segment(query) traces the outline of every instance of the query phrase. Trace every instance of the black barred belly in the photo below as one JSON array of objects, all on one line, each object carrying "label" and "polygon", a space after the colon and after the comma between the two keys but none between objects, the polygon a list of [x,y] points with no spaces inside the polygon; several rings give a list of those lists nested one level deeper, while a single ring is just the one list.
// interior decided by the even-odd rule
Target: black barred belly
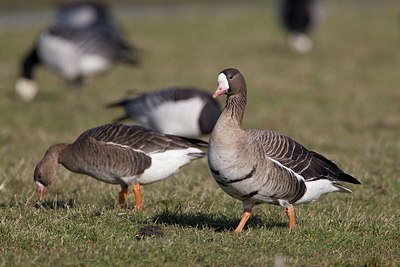
[{"label": "black barred belly", "polygon": [[298,179],[292,174],[279,177],[278,179],[269,179],[268,176],[256,176],[255,173],[257,168],[256,164],[249,173],[240,178],[233,180],[223,177],[218,170],[210,169],[216,181],[224,191],[233,197],[245,201],[249,201],[253,203],[262,203],[264,202],[279,205],[278,200],[284,200],[292,204],[301,198],[305,194],[306,188],[304,181]]},{"label": "black barred belly", "polygon": [[210,169],[215,180],[218,184],[226,193],[235,198],[239,199],[243,201],[249,200],[253,197],[257,195],[259,191],[251,188],[255,186],[251,181],[256,171],[257,166],[255,165],[251,171],[247,174],[237,179],[232,180],[222,176],[219,170],[215,170],[210,168]]}]

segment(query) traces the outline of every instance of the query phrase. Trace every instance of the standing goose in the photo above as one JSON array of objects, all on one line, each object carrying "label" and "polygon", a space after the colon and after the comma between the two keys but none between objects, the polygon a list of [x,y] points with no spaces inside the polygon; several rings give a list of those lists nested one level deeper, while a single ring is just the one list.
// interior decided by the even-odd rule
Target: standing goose
[{"label": "standing goose", "polygon": [[115,103],[109,104],[108,107],[115,107],[122,106],[125,110],[126,114],[116,120],[118,121],[130,118],[136,120],[145,127],[162,133],[178,135],[188,137],[197,137],[211,132],[218,118],[221,113],[221,109],[218,103],[209,93],[195,88],[171,87],[156,92],[146,93],[132,97],[123,99]]},{"label": "standing goose", "polygon": [[265,203],[279,205],[286,208],[290,228],[295,227],[295,221],[293,205],[313,202],[326,193],[338,191],[351,193],[351,191],[337,182],[347,182],[355,184],[361,184],[358,180],[342,171],[337,165],[320,154],[308,150],[300,144],[286,136],[271,131],[252,129],[243,129],[242,124],[247,95],[247,90],[245,80],[241,73],[236,69],[229,68],[221,72],[218,77],[218,86],[213,96],[216,97],[223,94],[227,95],[226,105],[212,132],[209,143],[208,162],[211,173],[218,184],[229,195],[242,201],[244,210],[242,218],[235,231],[237,233],[241,232],[249,217],[254,205]]},{"label": "standing goose", "polygon": [[80,3],[73,3],[61,8],[58,15],[57,21],[54,25],[40,33],[34,45],[22,60],[21,67],[21,73],[15,84],[15,90],[17,97],[25,101],[32,101],[36,96],[38,92],[38,86],[34,78],[34,68],[38,65],[42,64],[56,71],[72,86],[81,86],[84,77],[89,76],[106,71],[114,60],[133,64],[137,63],[137,53],[131,45],[127,43],[118,29],[115,25],[105,6],[94,2],[82,2]]},{"label": "standing goose", "polygon": [[176,136],[157,133],[138,126],[131,126],[115,123],[90,129],[81,134],[73,144],[55,144],[48,149],[43,158],[37,165],[34,174],[34,180],[37,186],[38,198],[42,202],[44,192],[56,180],[57,165],[61,164],[70,171],[88,175],[106,183],[122,185],[119,195],[118,210],[126,201],[128,185],[133,185],[137,209],[142,209],[142,202],[140,185],[152,183],[163,179],[179,171],[181,167],[196,159],[201,158],[207,155],[198,147],[206,147],[207,143],[203,141]]}]

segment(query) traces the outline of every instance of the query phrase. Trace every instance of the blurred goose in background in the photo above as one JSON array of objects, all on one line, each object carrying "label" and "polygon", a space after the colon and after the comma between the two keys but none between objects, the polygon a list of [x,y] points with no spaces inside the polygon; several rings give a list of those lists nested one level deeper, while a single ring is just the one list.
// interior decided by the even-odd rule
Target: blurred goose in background
[{"label": "blurred goose in background", "polygon": [[37,165],[34,174],[34,180],[37,186],[38,198],[42,202],[44,192],[55,180],[59,163],[72,172],[85,174],[107,183],[120,185],[122,189],[119,194],[118,210],[124,204],[127,197],[127,190],[129,185],[133,185],[135,197],[135,205],[137,209],[142,209],[142,201],[140,185],[159,181],[179,171],[181,167],[196,159],[203,158],[206,154],[199,148],[206,147],[208,142],[171,135],[157,133],[139,126],[131,126],[115,123],[97,127],[86,131],[79,136],[73,144],[55,144],[48,149],[43,158]]},{"label": "blurred goose in background", "polygon": [[114,23],[105,6],[99,3],[93,2],[72,2],[60,8],[55,25],[40,33],[33,47],[22,60],[20,77],[17,79],[15,87],[17,97],[25,101],[30,101],[34,99],[38,91],[38,86],[34,78],[33,72],[36,66],[42,64],[56,71],[72,86],[81,86],[84,77],[89,76],[106,71],[110,66],[113,61],[118,61],[133,64],[137,64],[137,52],[124,38]]},{"label": "blurred goose in background", "polygon": [[217,101],[207,92],[193,88],[187,88],[171,87],[155,92],[147,93],[123,99],[115,103],[109,104],[108,107],[123,107],[125,110],[125,115],[116,120],[119,121],[129,118],[137,121],[145,127],[162,133],[178,135],[188,137],[197,137],[211,132],[218,118],[221,113],[221,109]]},{"label": "blurred goose in background", "polygon": [[281,18],[282,24],[286,29],[288,33],[288,44],[290,49],[295,52],[300,53],[306,53],[311,51],[313,47],[313,43],[309,35],[311,30],[314,25],[317,15],[318,15],[317,0],[282,0],[280,8]]},{"label": "blurred goose in background", "polygon": [[244,210],[242,218],[235,231],[237,233],[241,232],[249,217],[254,205],[265,203],[279,205],[286,208],[290,228],[295,227],[295,221],[293,205],[313,202],[318,199],[321,195],[332,192],[352,192],[338,182],[344,182],[360,184],[358,180],[340,169],[337,165],[320,154],[308,150],[300,144],[288,137],[272,131],[252,129],[243,129],[242,124],[247,98],[247,88],[243,75],[236,69],[226,69],[218,75],[218,85],[213,97],[225,94],[227,98],[225,107],[215,126],[210,138],[208,156],[209,168],[218,185],[229,195],[242,201]]},{"label": "blurred goose in background", "polygon": [[[57,12],[56,18],[57,24],[73,26],[74,27],[87,27],[92,25],[96,23],[100,23],[107,24],[107,28],[108,27],[114,28],[115,26],[107,8],[104,4],[94,1],[81,1],[77,0],[75,1],[71,1],[65,4],[61,5]],[[117,33],[119,31],[115,29]]]}]

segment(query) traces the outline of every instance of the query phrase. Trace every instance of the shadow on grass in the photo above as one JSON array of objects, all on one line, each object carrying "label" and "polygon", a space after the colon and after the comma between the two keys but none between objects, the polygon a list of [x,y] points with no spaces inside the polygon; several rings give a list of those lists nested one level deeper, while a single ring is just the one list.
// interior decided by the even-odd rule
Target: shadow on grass
[{"label": "shadow on grass", "polygon": [[12,208],[13,206],[9,204],[4,203],[0,203],[0,209],[3,209]]},{"label": "shadow on grass", "polygon": [[[36,202],[32,205],[36,208],[51,209],[67,209],[71,208],[75,206],[75,202],[72,198],[67,200],[53,200],[43,201],[42,203]],[[12,202],[8,203],[0,203],[0,209],[14,208],[31,206],[32,204],[27,203],[23,202],[19,203],[15,202]]]},{"label": "shadow on grass", "polygon": [[[222,215],[198,213],[194,214],[187,214],[177,211],[170,211],[167,209],[160,214],[153,217],[154,223],[157,223],[171,225],[179,225],[185,227],[205,228],[209,228],[214,229],[215,232],[232,231],[236,228],[241,218],[227,218]],[[254,228],[261,227],[265,227],[268,229],[277,228],[286,228],[288,227],[287,223],[277,222],[272,221],[264,222],[257,216],[251,216],[244,229],[250,227]]]},{"label": "shadow on grass", "polygon": [[[74,207],[75,203],[76,202],[72,199],[67,199],[69,200],[53,200],[43,201],[42,203],[36,202],[33,206],[38,209],[68,209]],[[31,206],[32,204],[10,202],[11,203],[0,203],[0,209],[3,209],[18,208]]]},{"label": "shadow on grass", "polygon": [[36,208],[51,209],[69,209],[74,207],[75,205],[75,200],[71,198],[70,199],[64,200],[60,199],[54,200],[50,200],[42,201],[42,203],[37,202],[34,204]]}]

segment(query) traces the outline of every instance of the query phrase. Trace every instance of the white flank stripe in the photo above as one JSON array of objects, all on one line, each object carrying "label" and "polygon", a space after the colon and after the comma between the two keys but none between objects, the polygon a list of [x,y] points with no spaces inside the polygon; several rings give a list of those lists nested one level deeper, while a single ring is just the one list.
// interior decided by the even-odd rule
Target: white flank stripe
[{"label": "white flank stripe", "polygon": [[[106,144],[115,146],[126,149],[133,150],[137,152],[143,153],[149,155],[152,153],[147,153],[141,150],[135,149],[129,146],[125,145],[112,142],[103,142]],[[155,152],[151,152],[154,153],[158,151],[153,151]]]},{"label": "white flank stripe", "polygon": [[291,169],[281,164],[281,163],[274,159],[269,157],[266,157],[278,165],[290,172],[294,174],[299,181],[305,181],[304,177],[297,173]]}]

